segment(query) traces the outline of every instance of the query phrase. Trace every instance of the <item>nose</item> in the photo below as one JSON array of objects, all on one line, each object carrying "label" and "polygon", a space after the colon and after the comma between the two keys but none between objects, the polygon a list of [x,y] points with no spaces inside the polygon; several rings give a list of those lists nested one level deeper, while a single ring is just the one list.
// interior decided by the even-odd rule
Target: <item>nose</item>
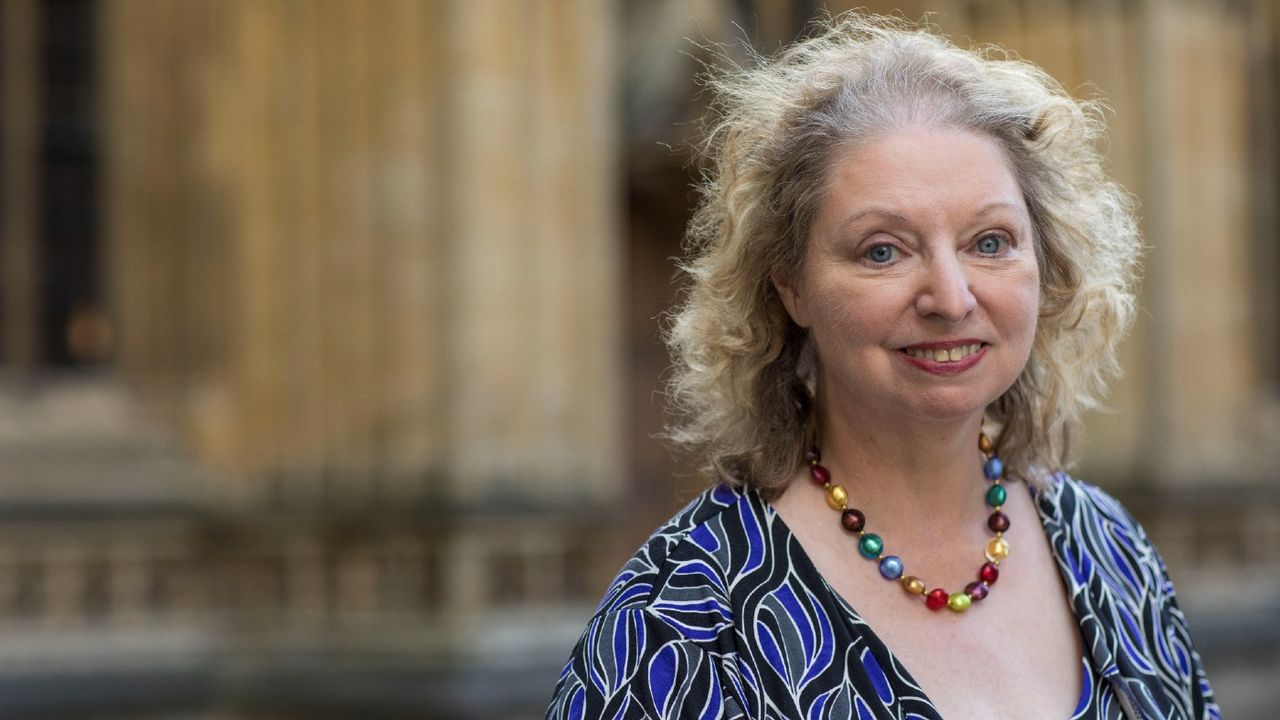
[{"label": "nose", "polygon": [[922,269],[923,275],[917,295],[915,305],[918,312],[922,317],[941,320],[953,326],[966,318],[976,305],[976,300],[971,290],[969,279],[959,258],[948,254],[941,257],[935,257]]}]

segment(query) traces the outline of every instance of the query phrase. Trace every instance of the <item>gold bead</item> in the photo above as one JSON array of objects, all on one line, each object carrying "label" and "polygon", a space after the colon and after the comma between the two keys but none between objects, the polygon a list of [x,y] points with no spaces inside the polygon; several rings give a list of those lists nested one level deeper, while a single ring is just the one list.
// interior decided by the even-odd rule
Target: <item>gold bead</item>
[{"label": "gold bead", "polygon": [[1003,538],[997,537],[988,541],[985,550],[985,555],[989,561],[998,563],[1006,558],[1010,551],[1010,546]]},{"label": "gold bead", "polygon": [[925,593],[926,588],[925,584],[920,578],[913,576],[904,576],[901,581],[905,591],[911,594],[920,595]]},{"label": "gold bead", "polygon": [[986,454],[992,453],[994,448],[990,440],[985,433],[980,433],[979,440],[979,447],[980,451]]},{"label": "gold bead", "polygon": [[827,489],[827,503],[833,509],[838,510],[842,510],[846,509],[847,499],[847,493],[842,486],[832,484]]}]

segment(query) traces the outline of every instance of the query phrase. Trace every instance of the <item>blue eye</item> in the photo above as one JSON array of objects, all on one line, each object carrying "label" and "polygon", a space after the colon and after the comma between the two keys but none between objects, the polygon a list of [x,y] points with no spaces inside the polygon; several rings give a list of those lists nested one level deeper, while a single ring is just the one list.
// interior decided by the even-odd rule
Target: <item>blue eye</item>
[{"label": "blue eye", "polygon": [[1000,253],[1004,250],[1006,243],[1006,239],[1000,235],[990,234],[979,239],[976,245],[976,249],[982,254],[993,255]]},{"label": "blue eye", "polygon": [[869,249],[866,256],[872,263],[882,264],[890,262],[896,258],[897,250],[892,245],[884,244],[878,244]]}]

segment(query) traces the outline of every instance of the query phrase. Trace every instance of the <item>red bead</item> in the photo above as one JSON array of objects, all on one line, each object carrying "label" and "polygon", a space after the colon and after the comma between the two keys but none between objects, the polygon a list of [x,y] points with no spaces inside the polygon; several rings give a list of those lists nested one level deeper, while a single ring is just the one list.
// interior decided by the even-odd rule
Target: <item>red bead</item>
[{"label": "red bead", "polygon": [[812,465],[810,468],[810,473],[812,478],[817,485],[823,486],[830,482],[830,473],[823,465]]},{"label": "red bead", "polygon": [[926,597],[926,605],[930,610],[937,611],[947,606],[949,595],[946,590],[938,588],[929,592]]},{"label": "red bead", "polygon": [[988,562],[981,566],[979,573],[979,579],[988,585],[994,584],[997,580],[999,576],[999,572],[997,567],[994,563]]},{"label": "red bead", "polygon": [[814,465],[820,462],[821,457],[819,452],[815,447],[806,452],[804,458],[807,465]]},{"label": "red bead", "polygon": [[1010,526],[1010,521],[1007,515],[998,511],[992,514],[989,518],[988,523],[989,528],[995,532],[1006,532]]},{"label": "red bead", "polygon": [[965,588],[965,593],[969,595],[973,601],[979,601],[987,597],[989,590],[988,586],[979,581],[975,581],[968,584]]},{"label": "red bead", "polygon": [[844,528],[851,532],[857,532],[862,530],[865,525],[865,515],[859,510],[851,508],[843,511],[841,518],[841,522]]}]

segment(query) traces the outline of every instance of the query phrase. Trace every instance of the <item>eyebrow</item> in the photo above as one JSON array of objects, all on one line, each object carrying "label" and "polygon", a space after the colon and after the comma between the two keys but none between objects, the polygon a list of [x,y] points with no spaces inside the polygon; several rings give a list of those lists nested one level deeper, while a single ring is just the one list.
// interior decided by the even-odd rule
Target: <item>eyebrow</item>
[{"label": "eyebrow", "polygon": [[865,217],[872,216],[877,216],[887,218],[903,224],[908,224],[909,220],[903,215],[899,213],[881,208],[872,207],[859,211],[840,222],[840,229],[844,229],[852,225]]},{"label": "eyebrow", "polygon": [[[844,230],[865,217],[872,216],[879,216],[905,225],[910,224],[910,220],[904,215],[898,212],[878,207],[872,207],[861,210],[840,222],[838,230]],[[993,201],[983,206],[973,214],[975,218],[983,216],[997,210],[1006,210],[1015,212],[1020,208],[1017,204],[1005,201]]]},{"label": "eyebrow", "polygon": [[1024,207],[1012,202],[1000,201],[995,201],[985,205],[976,212],[974,216],[979,216],[987,214],[994,210],[1002,209],[1016,212]]}]

